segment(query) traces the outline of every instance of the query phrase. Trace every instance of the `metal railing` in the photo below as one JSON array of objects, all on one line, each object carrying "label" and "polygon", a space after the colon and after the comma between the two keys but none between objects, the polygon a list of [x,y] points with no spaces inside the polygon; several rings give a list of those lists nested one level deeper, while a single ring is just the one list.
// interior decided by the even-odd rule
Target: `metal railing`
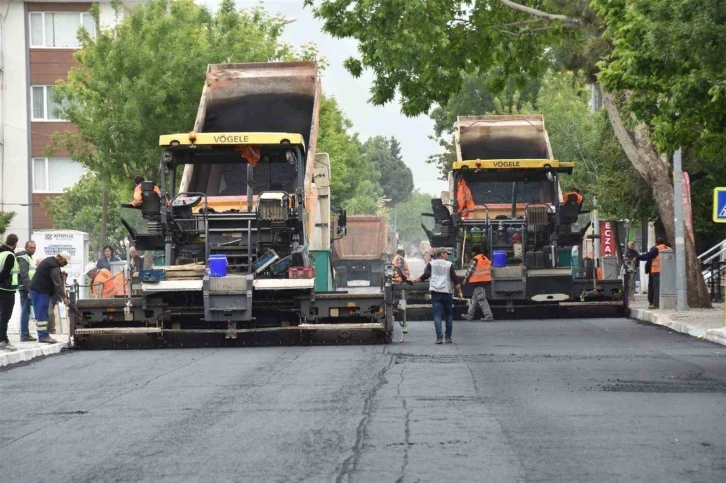
[{"label": "metal railing", "polygon": [[720,265],[720,270],[713,270],[712,262],[716,261],[722,264],[726,261],[726,239],[704,252],[698,256],[702,266],[702,273],[708,285],[717,274],[720,282],[721,279],[721,272],[723,269],[723,265]]},{"label": "metal railing", "polygon": [[724,290],[723,289],[723,281],[724,273],[726,270],[726,262],[719,260],[713,260],[709,262],[702,264],[703,271],[709,273],[709,277],[706,281],[711,297],[712,301],[723,301]]}]

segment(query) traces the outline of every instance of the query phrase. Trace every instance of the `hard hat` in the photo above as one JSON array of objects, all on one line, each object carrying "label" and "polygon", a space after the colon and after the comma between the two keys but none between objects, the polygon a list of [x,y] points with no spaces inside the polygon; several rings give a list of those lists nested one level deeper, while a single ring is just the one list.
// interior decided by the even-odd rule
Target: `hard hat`
[{"label": "hard hat", "polygon": [[84,269],[84,274],[87,275],[93,270],[95,270],[97,267],[96,263],[92,263],[92,262],[86,265]]}]

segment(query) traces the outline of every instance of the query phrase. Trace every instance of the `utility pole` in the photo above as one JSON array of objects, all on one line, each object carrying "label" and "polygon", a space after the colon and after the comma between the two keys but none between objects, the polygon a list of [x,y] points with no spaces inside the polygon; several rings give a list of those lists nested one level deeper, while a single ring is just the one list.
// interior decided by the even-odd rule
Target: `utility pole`
[{"label": "utility pole", "polygon": [[673,159],[674,181],[674,211],[675,233],[675,247],[676,275],[676,311],[688,311],[687,298],[686,269],[685,264],[685,231],[682,183],[682,153],[679,148],[674,154]]}]

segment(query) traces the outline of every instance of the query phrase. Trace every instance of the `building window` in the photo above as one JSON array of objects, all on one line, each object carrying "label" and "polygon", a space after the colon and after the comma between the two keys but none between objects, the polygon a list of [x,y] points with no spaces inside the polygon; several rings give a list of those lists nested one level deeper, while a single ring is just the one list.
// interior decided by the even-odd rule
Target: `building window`
[{"label": "building window", "polygon": [[32,121],[65,121],[59,115],[58,111],[63,105],[55,99],[53,86],[31,86],[31,94],[32,116]]},{"label": "building window", "polygon": [[33,169],[33,192],[38,193],[62,193],[64,189],[69,188],[76,184],[84,174],[85,170],[81,164],[69,158],[52,157],[54,158],[37,157],[32,159]]},{"label": "building window", "polygon": [[82,25],[88,31],[91,36],[96,36],[94,17],[90,13],[68,12],[32,12],[29,14],[30,28],[30,35],[31,47],[79,48],[81,46],[78,37],[78,30]]}]

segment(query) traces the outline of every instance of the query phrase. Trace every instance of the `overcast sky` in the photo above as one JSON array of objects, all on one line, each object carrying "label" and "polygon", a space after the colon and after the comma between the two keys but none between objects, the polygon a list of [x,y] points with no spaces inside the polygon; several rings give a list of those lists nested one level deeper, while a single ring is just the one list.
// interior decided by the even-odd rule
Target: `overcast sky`
[{"label": "overcast sky", "polygon": [[[286,28],[282,39],[296,46],[311,42],[316,44],[320,52],[330,64],[323,74],[322,80],[323,90],[328,94],[334,95],[342,108],[353,123],[353,128],[363,140],[376,135],[394,136],[401,142],[403,159],[413,172],[415,186],[423,192],[437,196],[446,187],[445,182],[436,179],[437,169],[425,162],[428,156],[440,150],[436,143],[427,138],[433,131],[433,122],[426,116],[408,118],[401,113],[397,102],[382,107],[373,106],[367,102],[372,79],[372,74],[364,72],[362,78],[355,79],[345,69],[342,64],[345,59],[357,53],[357,41],[335,39],[322,32],[322,23],[314,18],[310,9],[303,9],[303,0],[270,0],[263,3],[266,9],[273,14],[278,13],[297,20]],[[262,3],[258,1],[237,0],[237,5],[242,8],[253,7]],[[201,2],[215,9],[219,0],[205,0]]]}]

